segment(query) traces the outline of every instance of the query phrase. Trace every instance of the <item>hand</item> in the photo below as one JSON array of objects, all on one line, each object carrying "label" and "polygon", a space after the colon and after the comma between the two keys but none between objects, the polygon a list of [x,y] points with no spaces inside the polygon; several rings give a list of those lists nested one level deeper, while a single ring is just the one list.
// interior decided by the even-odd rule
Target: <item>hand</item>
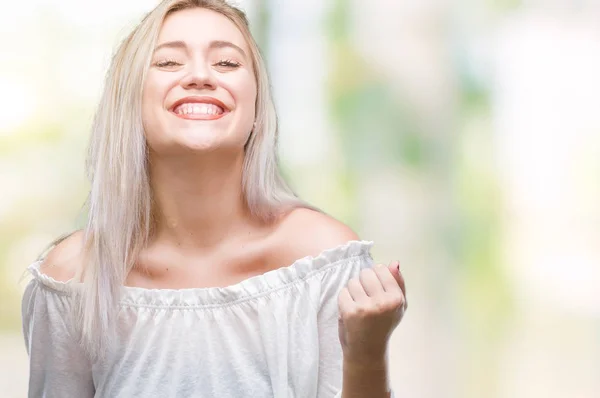
[{"label": "hand", "polygon": [[388,341],[393,331],[400,322],[407,308],[406,293],[404,280],[399,270],[399,264],[397,260],[388,266],[379,263],[373,267],[361,270],[359,277],[352,278],[341,291],[338,298],[339,318],[338,328],[345,361],[354,361],[358,363],[380,363],[385,360]]}]

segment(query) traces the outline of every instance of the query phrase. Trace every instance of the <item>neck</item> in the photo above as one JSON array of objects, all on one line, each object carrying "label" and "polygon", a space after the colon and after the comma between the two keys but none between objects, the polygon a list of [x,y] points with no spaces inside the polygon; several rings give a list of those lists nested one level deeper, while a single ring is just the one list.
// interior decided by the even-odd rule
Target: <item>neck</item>
[{"label": "neck", "polygon": [[201,159],[195,157],[161,158],[152,153],[150,159],[150,178],[154,203],[154,221],[153,240],[171,243],[182,249],[209,249],[220,245],[252,223],[251,217],[242,193],[242,173],[244,156],[243,152],[235,155],[216,153],[203,155]]}]

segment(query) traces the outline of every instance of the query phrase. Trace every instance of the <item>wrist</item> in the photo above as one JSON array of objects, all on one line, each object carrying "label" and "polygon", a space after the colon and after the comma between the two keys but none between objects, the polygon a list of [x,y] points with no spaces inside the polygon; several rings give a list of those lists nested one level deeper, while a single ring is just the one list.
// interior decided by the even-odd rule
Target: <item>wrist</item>
[{"label": "wrist", "polygon": [[359,371],[361,372],[371,370],[375,371],[378,370],[386,370],[388,366],[388,362],[386,356],[380,357],[371,357],[367,358],[353,357],[349,355],[343,355],[343,363],[344,369],[347,369],[349,371]]},{"label": "wrist", "polygon": [[379,358],[372,358],[361,360],[344,356],[343,363],[343,390],[342,398],[357,398],[372,397],[391,398],[391,391],[389,383],[387,361],[385,357]]}]

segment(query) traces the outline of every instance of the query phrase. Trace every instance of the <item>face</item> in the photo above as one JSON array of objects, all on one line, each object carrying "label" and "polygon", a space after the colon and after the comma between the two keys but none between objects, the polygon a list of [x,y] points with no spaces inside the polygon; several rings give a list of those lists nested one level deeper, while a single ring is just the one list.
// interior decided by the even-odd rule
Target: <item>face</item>
[{"label": "face", "polygon": [[161,154],[179,154],[183,151],[209,151],[221,149],[242,149],[253,127],[257,90],[249,48],[243,35],[228,18],[216,12],[200,8],[195,8],[175,12],[167,17],[161,29],[144,85],[142,103],[142,118],[148,145],[155,152]]}]

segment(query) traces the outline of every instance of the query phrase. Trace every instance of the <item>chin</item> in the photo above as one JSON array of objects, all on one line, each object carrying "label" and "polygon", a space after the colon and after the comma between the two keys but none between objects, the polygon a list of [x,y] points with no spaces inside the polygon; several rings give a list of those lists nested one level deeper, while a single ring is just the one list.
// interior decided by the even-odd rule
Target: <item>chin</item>
[{"label": "chin", "polygon": [[209,132],[195,132],[184,134],[185,135],[179,142],[181,146],[186,148],[189,151],[200,153],[208,153],[216,151],[223,152],[242,152],[244,144],[243,137],[235,137],[225,132],[213,131]]},{"label": "chin", "polygon": [[187,136],[179,142],[179,146],[191,151],[198,152],[208,152],[216,150],[224,146],[224,144],[219,137],[191,137]]}]

